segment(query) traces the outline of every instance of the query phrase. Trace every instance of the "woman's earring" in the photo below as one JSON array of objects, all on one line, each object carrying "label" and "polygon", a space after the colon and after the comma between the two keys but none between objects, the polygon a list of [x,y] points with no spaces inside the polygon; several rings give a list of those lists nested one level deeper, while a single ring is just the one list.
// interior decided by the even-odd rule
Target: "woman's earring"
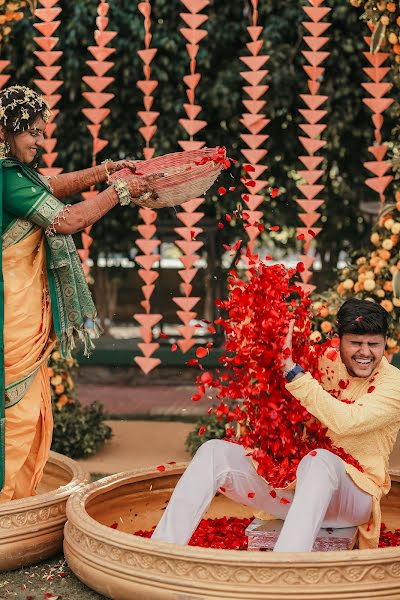
[{"label": "woman's earring", "polygon": [[2,159],[6,158],[10,150],[10,147],[8,143],[4,141],[0,143],[0,159]]}]

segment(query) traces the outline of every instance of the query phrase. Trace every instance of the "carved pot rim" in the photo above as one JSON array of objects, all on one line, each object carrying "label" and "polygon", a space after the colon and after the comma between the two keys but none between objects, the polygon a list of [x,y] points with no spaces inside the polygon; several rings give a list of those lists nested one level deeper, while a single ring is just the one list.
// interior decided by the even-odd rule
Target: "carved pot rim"
[{"label": "carved pot rim", "polygon": [[179,545],[156,541],[113,529],[92,518],[86,510],[87,504],[97,497],[112,490],[138,481],[159,479],[166,476],[179,475],[184,471],[188,462],[167,465],[164,472],[157,471],[156,467],[142,467],[108,476],[83,486],[68,499],[66,510],[68,519],[67,528],[69,524],[95,540],[123,550],[167,558],[206,563],[215,563],[258,567],[291,565],[293,567],[325,567],[329,564],[336,566],[351,566],[393,562],[400,562],[400,547],[361,550],[301,553],[248,552],[233,550],[213,549]]},{"label": "carved pot rim", "polygon": [[48,462],[70,472],[71,476],[71,480],[66,484],[54,490],[26,498],[14,500],[0,504],[0,517],[14,515],[23,511],[46,507],[55,503],[55,501],[60,502],[65,501],[70,495],[79,490],[82,486],[82,482],[87,481],[88,477],[86,470],[78,463],[72,459],[59,453],[51,451]]}]

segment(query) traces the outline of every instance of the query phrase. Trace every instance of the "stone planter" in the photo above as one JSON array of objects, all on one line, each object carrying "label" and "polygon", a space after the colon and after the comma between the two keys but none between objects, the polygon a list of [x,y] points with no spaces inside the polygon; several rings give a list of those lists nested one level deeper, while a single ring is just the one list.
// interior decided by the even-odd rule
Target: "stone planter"
[{"label": "stone planter", "polygon": [[[67,505],[68,521],[65,528],[64,552],[69,565],[77,576],[88,586],[107,597],[117,600],[204,600],[218,599],[253,600],[343,599],[368,598],[393,599],[399,597],[400,581],[400,548],[360,551],[272,554],[274,553],[214,550],[155,542],[131,534],[138,529],[148,529],[157,522],[176,482],[186,465],[174,465],[162,473],[149,468],[107,477],[87,486],[71,497]],[[219,495],[213,501],[208,516],[219,517],[225,514],[241,517],[251,515],[250,509],[234,503]],[[390,498],[384,502],[384,517],[389,528],[400,526],[400,484],[395,483]],[[113,523],[118,523],[118,529],[110,528]]]},{"label": "stone planter", "polygon": [[55,555],[62,550],[63,530],[66,520],[66,503],[72,492],[77,491],[80,485],[87,481],[86,474],[80,465],[71,459],[57,453],[51,452],[49,460],[45,468],[43,479],[39,487],[37,496],[0,504],[0,572],[31,565]]}]

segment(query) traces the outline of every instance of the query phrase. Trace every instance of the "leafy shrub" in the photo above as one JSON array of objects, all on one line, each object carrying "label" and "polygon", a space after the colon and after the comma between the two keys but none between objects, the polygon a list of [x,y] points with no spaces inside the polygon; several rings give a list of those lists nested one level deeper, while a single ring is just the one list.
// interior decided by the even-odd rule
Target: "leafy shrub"
[{"label": "leafy shrub", "polygon": [[[201,445],[205,442],[212,439],[223,439],[226,435],[226,421],[224,418],[218,417],[214,413],[210,414],[202,415],[196,422],[193,430],[188,435],[185,441],[185,449],[193,456]],[[201,433],[199,436],[199,430]]]},{"label": "leafy shrub", "polygon": [[64,359],[56,349],[51,355],[48,368],[50,378],[54,425],[52,446],[52,450],[73,458],[84,458],[96,453],[102,446],[106,440],[112,437],[112,429],[103,422],[106,417],[102,405],[96,402],[87,407],[83,407],[77,398],[73,375],[79,364],[74,359]]}]

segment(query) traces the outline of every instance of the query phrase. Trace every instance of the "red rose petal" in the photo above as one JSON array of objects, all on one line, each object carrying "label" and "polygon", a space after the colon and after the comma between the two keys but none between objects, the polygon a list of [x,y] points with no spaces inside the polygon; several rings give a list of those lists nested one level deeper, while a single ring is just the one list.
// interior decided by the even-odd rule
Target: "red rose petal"
[{"label": "red rose petal", "polygon": [[271,192],[270,196],[273,198],[277,197],[278,193],[279,193],[279,189],[276,187],[274,187]]},{"label": "red rose petal", "polygon": [[272,226],[268,229],[271,231],[279,231],[280,227],[276,225],[274,226]]},{"label": "red rose petal", "polygon": [[247,496],[251,499],[255,497],[255,493],[253,492],[248,492]]},{"label": "red rose petal", "polygon": [[217,229],[222,229],[224,228],[224,224],[220,222],[219,222],[217,226],[219,228]]},{"label": "red rose petal", "polygon": [[225,187],[222,186],[218,188],[218,192],[221,196],[226,194],[226,190],[227,191]]},{"label": "red rose petal", "polygon": [[164,472],[166,469],[167,468],[163,465],[160,465],[155,468],[160,472]]},{"label": "red rose petal", "polygon": [[375,386],[370,386],[367,391],[367,393],[371,393],[375,390]]},{"label": "red rose petal", "polygon": [[171,347],[171,351],[173,352],[177,351],[178,347],[177,344],[172,344]]},{"label": "red rose petal", "polygon": [[207,429],[206,426],[202,426],[198,431],[198,435],[200,436],[204,435],[203,434],[206,430]]},{"label": "red rose petal", "polygon": [[199,359],[203,358],[209,354],[208,349],[201,346],[196,349],[196,357]]},{"label": "red rose petal", "polygon": [[317,454],[317,451],[313,450],[309,452],[309,455],[314,456],[318,455]]}]

